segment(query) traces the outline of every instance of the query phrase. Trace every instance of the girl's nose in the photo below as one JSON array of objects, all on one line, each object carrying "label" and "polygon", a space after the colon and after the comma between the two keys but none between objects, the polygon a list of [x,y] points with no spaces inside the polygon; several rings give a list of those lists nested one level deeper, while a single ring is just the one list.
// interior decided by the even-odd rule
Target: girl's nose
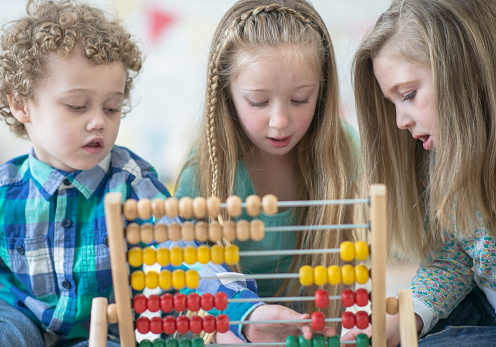
[{"label": "girl's nose", "polygon": [[402,130],[405,130],[412,126],[414,122],[412,118],[405,112],[397,108],[396,111],[396,119],[397,127]]},{"label": "girl's nose", "polygon": [[289,115],[287,110],[286,110],[282,107],[277,107],[272,111],[269,122],[269,127],[277,129],[284,129],[290,124],[290,120]]}]

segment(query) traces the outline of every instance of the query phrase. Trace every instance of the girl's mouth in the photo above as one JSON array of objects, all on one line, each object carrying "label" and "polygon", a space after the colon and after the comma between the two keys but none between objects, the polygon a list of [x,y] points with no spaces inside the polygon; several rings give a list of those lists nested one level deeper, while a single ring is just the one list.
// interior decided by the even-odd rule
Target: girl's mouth
[{"label": "girl's mouth", "polygon": [[278,138],[267,138],[267,140],[271,146],[275,147],[276,148],[282,148],[286,146],[290,143],[291,139],[291,138],[289,135],[288,137]]}]

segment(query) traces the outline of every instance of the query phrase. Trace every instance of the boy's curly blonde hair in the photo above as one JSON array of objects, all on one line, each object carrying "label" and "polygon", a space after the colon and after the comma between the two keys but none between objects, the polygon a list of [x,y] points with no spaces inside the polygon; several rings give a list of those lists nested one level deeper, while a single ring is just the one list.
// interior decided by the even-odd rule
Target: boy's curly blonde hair
[{"label": "boy's curly blonde hair", "polygon": [[124,98],[127,103],[134,78],[141,68],[142,64],[141,51],[119,22],[107,19],[103,11],[84,4],[79,4],[72,0],[29,0],[26,7],[27,15],[17,20],[7,23],[3,28],[4,32],[1,38],[0,65],[0,117],[10,126],[15,134],[20,137],[28,137],[24,125],[17,120],[10,111],[8,98],[11,94],[15,101],[22,104],[34,94],[38,80],[43,76],[46,57],[54,52],[63,57],[71,53],[76,45],[81,45],[86,56],[96,64],[103,64],[117,62],[122,62],[128,71],[124,93]]}]

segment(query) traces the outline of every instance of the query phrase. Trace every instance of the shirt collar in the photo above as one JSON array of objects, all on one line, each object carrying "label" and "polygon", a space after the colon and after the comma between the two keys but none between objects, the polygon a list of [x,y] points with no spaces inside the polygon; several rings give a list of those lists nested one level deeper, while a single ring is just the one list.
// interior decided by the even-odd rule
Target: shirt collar
[{"label": "shirt collar", "polygon": [[84,195],[86,199],[90,198],[99,186],[101,182],[106,176],[110,166],[111,160],[111,152],[91,170],[79,170],[69,173],[62,170],[56,169],[45,163],[37,159],[33,149],[31,149],[29,156],[29,163],[31,174],[41,194],[48,200],[59,188],[66,177],[80,193]]}]

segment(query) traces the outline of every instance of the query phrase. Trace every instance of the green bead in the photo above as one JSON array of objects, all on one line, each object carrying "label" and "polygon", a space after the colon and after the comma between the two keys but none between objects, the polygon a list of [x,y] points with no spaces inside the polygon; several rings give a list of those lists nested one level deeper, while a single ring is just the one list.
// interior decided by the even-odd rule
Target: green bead
[{"label": "green bead", "polygon": [[179,347],[191,347],[191,343],[190,339],[186,338],[181,338],[179,341]]},{"label": "green bead", "polygon": [[327,338],[327,346],[330,347],[340,347],[340,342],[339,337],[340,336],[336,335],[335,336]]},{"label": "green bead", "polygon": [[152,347],[152,342],[146,339],[144,340],[143,340],[139,343],[139,347]]},{"label": "green bead", "polygon": [[204,340],[200,337],[197,336],[192,339],[192,347],[204,347],[205,345]]},{"label": "green bead", "polygon": [[286,339],[286,347],[299,347],[298,340],[299,339],[295,336],[288,336]]},{"label": "green bead", "polygon": [[299,338],[299,346],[302,347],[312,347],[312,339],[309,340],[305,339],[303,335],[302,334]]},{"label": "green bead", "polygon": [[165,342],[166,343],[166,347],[178,347],[178,341],[173,338],[167,338]]},{"label": "green bead", "polygon": [[369,337],[365,334],[361,333],[363,334],[358,334],[356,337],[356,347],[369,347]]},{"label": "green bead", "polygon": [[160,338],[157,338],[153,341],[152,346],[153,347],[166,347],[166,344],[164,340]]},{"label": "green bead", "polygon": [[312,347],[325,347],[325,337],[322,335],[315,335],[312,339]]}]

